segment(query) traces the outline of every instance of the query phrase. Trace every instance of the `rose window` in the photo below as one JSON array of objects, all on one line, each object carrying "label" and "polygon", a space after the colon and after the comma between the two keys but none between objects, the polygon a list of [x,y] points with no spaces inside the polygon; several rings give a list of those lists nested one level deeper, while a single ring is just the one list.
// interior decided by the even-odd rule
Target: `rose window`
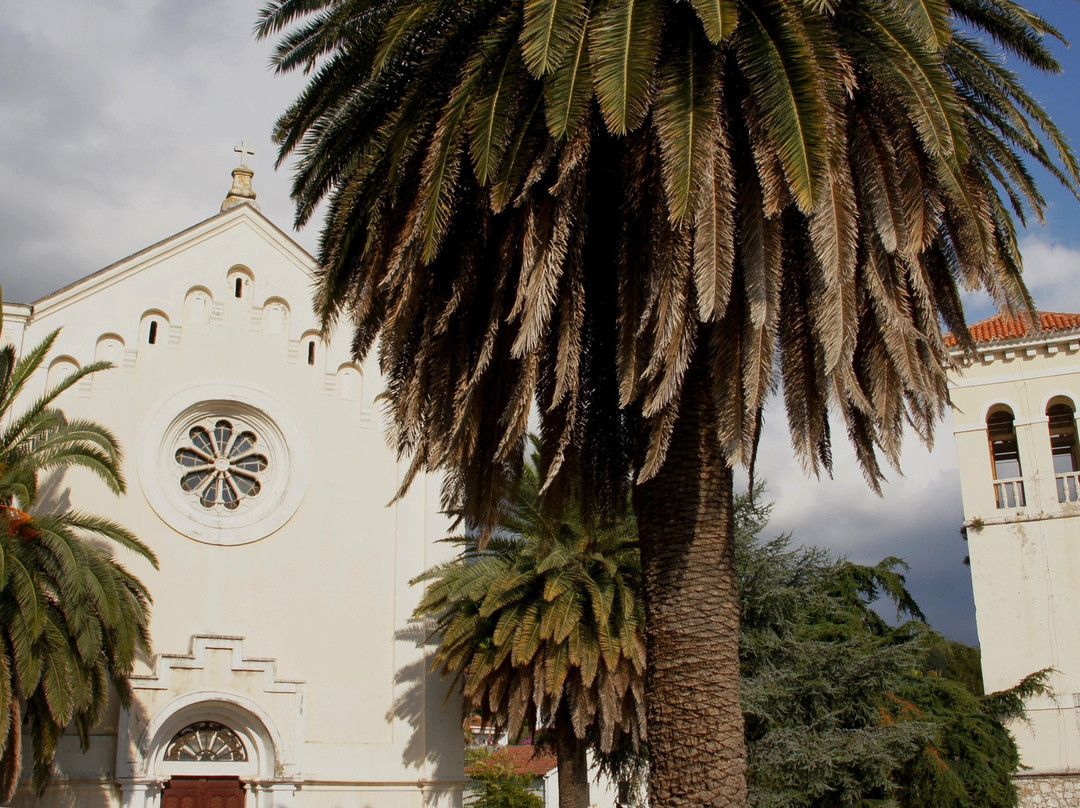
[{"label": "rose window", "polygon": [[200,424],[189,429],[187,443],[175,452],[176,462],[184,469],[179,484],[184,493],[197,494],[200,505],[207,510],[222,507],[231,511],[239,507],[242,500],[257,496],[263,487],[260,478],[269,466],[267,457],[259,451],[259,440],[255,432],[242,427],[237,428],[231,420],[220,419],[210,428]]}]

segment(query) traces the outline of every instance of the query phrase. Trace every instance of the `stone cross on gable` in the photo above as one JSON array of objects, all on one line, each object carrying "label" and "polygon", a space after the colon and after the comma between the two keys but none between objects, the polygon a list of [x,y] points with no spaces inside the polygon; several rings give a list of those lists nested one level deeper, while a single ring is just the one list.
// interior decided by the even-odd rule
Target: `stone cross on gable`
[{"label": "stone cross on gable", "polygon": [[240,145],[234,147],[234,152],[238,152],[240,155],[240,165],[244,167],[246,156],[254,156],[254,150],[250,148],[245,139]]}]

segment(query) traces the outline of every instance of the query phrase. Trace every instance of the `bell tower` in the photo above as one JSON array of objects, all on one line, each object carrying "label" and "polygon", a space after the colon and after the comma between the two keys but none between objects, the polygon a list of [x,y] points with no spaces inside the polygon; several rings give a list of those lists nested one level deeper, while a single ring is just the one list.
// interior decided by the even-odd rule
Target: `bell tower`
[{"label": "bell tower", "polygon": [[1054,695],[1034,698],[1027,703],[1028,722],[1013,725],[1024,767],[1016,779],[1023,806],[1080,806],[1080,451],[1077,439],[1077,409],[1080,404],[1080,314],[1042,313],[1040,329],[1033,328],[1029,318],[1000,315],[970,326],[977,348],[975,356],[962,354],[950,336],[960,368],[950,375],[950,388],[984,680],[987,693],[1009,688],[1031,672],[1053,668],[1049,681]]}]

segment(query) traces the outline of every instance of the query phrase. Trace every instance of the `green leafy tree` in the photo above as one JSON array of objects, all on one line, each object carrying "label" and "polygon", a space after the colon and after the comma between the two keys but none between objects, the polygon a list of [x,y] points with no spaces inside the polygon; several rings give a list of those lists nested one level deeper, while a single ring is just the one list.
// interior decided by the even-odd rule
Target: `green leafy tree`
[{"label": "green leafy tree", "polygon": [[532,779],[528,774],[520,774],[512,770],[508,765],[493,758],[487,749],[469,751],[467,762],[472,782],[469,787],[471,794],[466,803],[469,808],[543,808],[543,801],[528,789]]},{"label": "green leafy tree", "polygon": [[278,122],[279,162],[298,156],[293,193],[300,226],[326,201],[316,302],[325,328],[342,317],[355,327],[354,352],[361,358],[377,343],[387,394],[390,441],[414,461],[404,486],[422,469],[444,470],[446,503],[486,537],[523,469],[530,411],[540,420],[546,497],[561,504],[572,481],[583,486],[582,506],[613,513],[631,483],[640,531],[650,666],[648,693],[652,804],[658,808],[742,805],[745,800],[745,758],[738,678],[738,606],[732,532],[732,469],[753,459],[764,402],[779,379],[795,453],[810,472],[831,466],[830,406],[842,418],[869,484],[880,484],[879,454],[895,465],[907,423],[928,441],[946,400],[944,324],[969,348],[959,290],[984,289],[1005,307],[1031,305],[1020,274],[1014,220],[1044,208],[1025,161],[1040,163],[1075,191],[1079,169],[1063,137],[999,58],[1002,51],[1043,72],[1058,69],[1043,40],[1058,32],[1012,0],[823,0],[269,0],[257,28],[260,37],[281,35],[273,61],[279,71],[305,70],[310,83]]},{"label": "green leafy tree", "polygon": [[426,571],[414,581],[427,584],[416,614],[435,616],[440,637],[433,664],[444,676],[463,681],[466,722],[474,715],[513,738],[540,717],[558,759],[560,808],[586,808],[590,804],[587,753],[590,742],[606,753],[622,743],[638,746],[644,731],[645,616],[640,596],[640,564],[632,518],[628,513],[612,527],[588,530],[572,507],[556,517],[540,509],[540,476],[532,464],[526,466],[519,494],[500,511],[498,533],[480,550],[475,534],[453,539],[463,550],[459,558]]},{"label": "green leafy tree", "polygon": [[20,398],[32,376],[40,369],[57,336],[55,331],[20,359],[11,344],[0,349],[0,677],[0,803],[10,801],[20,776],[22,738],[27,731],[32,743],[33,783],[40,791],[45,786],[61,735],[70,723],[76,729],[84,750],[89,748],[91,727],[103,717],[111,686],[126,707],[131,701],[130,676],[137,653],[149,653],[149,595],[143,585],[115,560],[102,541],[119,545],[156,564],[154,553],[123,527],[108,519],[76,511],[36,513],[41,474],[80,467],[95,473],[117,495],[125,490],[120,451],[113,436],[98,423],[69,419],[54,405],[58,397],[88,375],[110,366],[97,362],[77,370],[31,401]]}]

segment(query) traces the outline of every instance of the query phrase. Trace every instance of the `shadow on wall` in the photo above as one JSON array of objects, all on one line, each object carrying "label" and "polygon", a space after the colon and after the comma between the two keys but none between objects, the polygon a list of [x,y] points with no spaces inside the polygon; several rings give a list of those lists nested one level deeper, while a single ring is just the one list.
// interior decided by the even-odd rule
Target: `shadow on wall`
[{"label": "shadow on wall", "polygon": [[71,487],[63,484],[66,469],[57,469],[40,475],[39,481],[38,499],[33,511],[37,513],[63,513],[69,511],[72,507],[70,497]]},{"label": "shadow on wall", "polygon": [[[17,791],[10,805],[14,808],[114,808],[117,804],[118,784],[114,778],[118,754],[117,743],[120,721],[126,718],[120,706],[116,692],[110,687],[109,702],[102,720],[91,730],[91,748],[84,752],[74,727],[69,725],[60,741],[52,770],[52,779],[41,796],[37,795],[29,779],[33,764],[30,740],[24,731],[22,772]],[[145,724],[147,719],[144,708],[136,701],[130,705],[128,716]]]},{"label": "shadow on wall", "polygon": [[[437,643],[431,636],[433,623],[414,621],[412,625],[395,633],[397,643],[408,643],[414,650],[422,652],[417,658],[396,670],[394,679],[396,699],[386,719],[406,722],[412,730],[402,754],[403,762],[412,767],[430,766],[430,776],[434,779],[460,780],[464,774],[459,770],[453,770],[449,761],[457,760],[456,756],[439,755],[438,744],[426,745],[425,721],[442,720],[443,716],[430,714],[436,710],[448,708],[453,692],[451,683],[442,681],[437,674],[428,670],[429,661]],[[461,715],[454,717],[460,723]]]}]

